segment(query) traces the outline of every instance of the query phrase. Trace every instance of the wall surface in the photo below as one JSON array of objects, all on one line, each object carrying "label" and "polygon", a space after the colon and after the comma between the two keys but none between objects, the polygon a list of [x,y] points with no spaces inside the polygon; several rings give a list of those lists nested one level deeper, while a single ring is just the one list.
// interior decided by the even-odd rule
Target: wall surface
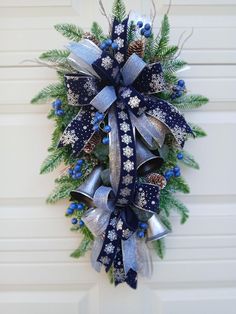
[{"label": "wall surface", "polygon": [[[174,232],[167,238],[167,253],[164,261],[155,259],[154,274],[152,280],[140,280],[139,289],[135,292],[124,286],[114,289],[107,281],[105,274],[97,275],[90,267],[88,257],[78,262],[69,257],[70,252],[78,246],[78,236],[69,232],[70,224],[64,216],[66,203],[50,206],[45,205],[45,198],[53,186],[53,180],[56,175],[39,176],[39,167],[47,152],[52,126],[46,117],[49,106],[30,106],[30,99],[39,89],[56,79],[53,71],[26,60],[34,60],[43,50],[62,47],[67,41],[53,29],[53,25],[62,22],[75,22],[87,29],[96,18],[106,27],[106,20],[98,14],[97,0],[0,0],[0,141],[1,145],[0,168],[0,314],[107,314],[111,313],[190,314],[234,314],[236,306],[236,192],[235,178],[236,92],[236,0],[173,0],[170,18],[172,27],[171,40],[175,44],[184,30],[186,35],[194,31],[184,48],[182,55],[192,68],[182,74],[190,91],[204,94],[210,98],[210,103],[202,109],[187,114],[189,119],[204,126],[209,136],[187,145],[201,165],[201,171],[185,170],[185,174],[192,188],[191,195],[182,198],[190,208],[191,217],[186,225],[180,227],[177,216],[173,216]],[[149,13],[151,5],[149,0],[126,1],[129,8],[134,7],[136,11]],[[160,0],[158,11],[162,15],[168,7],[168,0]],[[112,1],[104,0],[109,9]]]}]

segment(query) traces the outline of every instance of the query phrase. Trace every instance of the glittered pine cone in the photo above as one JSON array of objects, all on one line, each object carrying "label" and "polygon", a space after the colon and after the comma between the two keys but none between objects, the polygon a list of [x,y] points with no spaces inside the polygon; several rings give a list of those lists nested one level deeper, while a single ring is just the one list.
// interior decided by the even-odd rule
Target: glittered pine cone
[{"label": "glittered pine cone", "polygon": [[89,32],[85,32],[82,37],[84,38],[82,39],[87,39],[92,41],[93,42],[97,45],[99,44],[99,42],[94,35]]},{"label": "glittered pine cone", "polygon": [[134,53],[135,53],[141,58],[145,57],[144,56],[144,42],[141,40],[138,40],[131,42],[128,48],[128,57],[129,57]]},{"label": "glittered pine cone", "polygon": [[85,145],[84,149],[83,149],[85,153],[90,154],[92,153],[96,146],[100,143],[101,143],[102,136],[101,135],[99,132],[96,132],[91,138],[89,142]]},{"label": "glittered pine cone", "polygon": [[160,187],[160,189],[164,189],[165,185],[166,187],[167,182],[164,176],[161,175],[157,173],[151,173],[146,176],[146,181],[149,183],[156,185]]}]

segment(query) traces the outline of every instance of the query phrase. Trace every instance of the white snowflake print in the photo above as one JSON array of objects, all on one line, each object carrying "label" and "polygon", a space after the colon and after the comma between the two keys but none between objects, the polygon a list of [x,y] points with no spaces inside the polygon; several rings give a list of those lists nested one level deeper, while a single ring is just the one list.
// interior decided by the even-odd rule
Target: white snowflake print
[{"label": "white snowflake print", "polygon": [[152,115],[159,120],[164,121],[165,121],[166,116],[167,114],[158,108],[152,110]]},{"label": "white snowflake print", "polygon": [[115,58],[116,60],[119,64],[123,62],[124,60],[124,54],[120,53],[122,52],[118,52],[115,54]]},{"label": "white snowflake print", "polygon": [[185,129],[180,127],[177,124],[172,130],[173,133],[176,140],[179,144],[181,144],[185,138],[186,132],[186,130]]},{"label": "white snowflake print", "polygon": [[102,58],[102,63],[101,65],[107,70],[111,68],[112,68],[113,64],[113,60],[108,56],[104,58]]},{"label": "white snowflake print", "polygon": [[152,90],[152,92],[159,92],[163,90],[164,90],[164,80],[162,75],[158,74],[152,74],[152,78],[150,83],[149,85]]},{"label": "white snowflake print", "polygon": [[84,87],[88,95],[88,96],[92,96],[96,94],[97,91],[95,87],[94,82],[90,79],[84,84],[83,88]]},{"label": "white snowflake print", "polygon": [[117,224],[117,230],[122,230],[123,226],[123,221],[121,220],[119,220]]},{"label": "white snowflake print", "polygon": [[134,168],[134,162],[133,162],[129,160],[128,159],[125,163],[124,161],[124,167],[123,165],[124,170],[126,170],[128,172],[132,171]]},{"label": "white snowflake print", "polygon": [[132,95],[132,90],[129,88],[125,88],[121,95],[123,98],[127,98],[130,97],[131,93]]},{"label": "white snowflake print", "polygon": [[75,134],[75,130],[68,130],[66,131],[65,131],[61,138],[61,143],[66,146],[67,145],[74,144],[78,139],[77,135]]},{"label": "white snowflake print", "polygon": [[127,185],[131,184],[133,180],[133,176],[132,176],[129,174],[127,174],[127,175],[123,177],[122,182],[123,184]]},{"label": "white snowflake print", "polygon": [[117,104],[118,105],[116,106],[122,110],[125,108],[124,104],[122,102],[118,102]]},{"label": "white snowflake print", "polygon": [[115,231],[116,230],[110,230],[109,229],[108,234],[107,236],[110,241],[113,241],[117,239],[117,235]]},{"label": "white snowflake print", "polygon": [[110,225],[114,228],[115,228],[117,222],[116,218],[112,218],[110,221]]},{"label": "white snowflake print", "polygon": [[119,199],[119,204],[124,205],[128,203],[128,200],[124,198],[120,198],[122,199]]},{"label": "white snowflake print", "polygon": [[108,265],[110,262],[110,258],[106,256],[102,257],[101,256],[100,260],[103,265]]},{"label": "white snowflake print", "polygon": [[113,41],[116,43],[117,43],[119,49],[123,48],[124,46],[124,40],[121,38],[119,37]]},{"label": "white snowflake print", "polygon": [[126,114],[124,111],[120,111],[118,114],[119,119],[123,120],[127,120],[128,118],[127,112]]},{"label": "white snowflake print", "polygon": [[120,194],[124,197],[126,197],[130,195],[131,194],[131,190],[130,189],[126,187],[127,188],[121,189]]},{"label": "white snowflake print", "polygon": [[123,32],[124,32],[124,28],[125,26],[121,24],[117,24],[119,25],[115,26],[115,34],[119,35],[118,36]]},{"label": "white snowflake print", "polygon": [[77,106],[79,102],[79,94],[75,94],[75,93],[70,90],[72,89],[68,89],[67,95],[68,103],[72,106]]},{"label": "white snowflake print", "polygon": [[122,231],[122,236],[127,239],[131,236],[132,232],[128,229],[126,229]]},{"label": "white snowflake print", "polygon": [[126,277],[125,273],[123,268],[115,268],[114,271],[114,277],[117,282],[121,282],[125,281]]},{"label": "white snowflake print", "polygon": [[130,125],[128,123],[124,122],[120,124],[120,128],[122,131],[126,133],[126,132],[130,131]]},{"label": "white snowflake print", "polygon": [[133,156],[133,148],[129,147],[131,146],[125,146],[127,147],[123,148],[123,152],[124,156],[126,156],[127,158],[131,158],[129,157]]},{"label": "white snowflake print", "polygon": [[145,195],[145,193],[146,192],[142,191],[138,193],[135,200],[135,204],[139,207],[143,208],[147,203]]},{"label": "white snowflake print", "polygon": [[105,250],[106,254],[113,254],[114,252],[115,246],[111,243],[107,244],[105,246],[104,252]]},{"label": "white snowflake print", "polygon": [[122,142],[128,145],[128,144],[132,142],[132,140],[131,136],[130,136],[126,134],[121,136]]},{"label": "white snowflake print", "polygon": [[128,103],[129,104],[131,108],[139,107],[139,104],[141,100],[136,96],[132,97],[130,97],[130,99]]}]

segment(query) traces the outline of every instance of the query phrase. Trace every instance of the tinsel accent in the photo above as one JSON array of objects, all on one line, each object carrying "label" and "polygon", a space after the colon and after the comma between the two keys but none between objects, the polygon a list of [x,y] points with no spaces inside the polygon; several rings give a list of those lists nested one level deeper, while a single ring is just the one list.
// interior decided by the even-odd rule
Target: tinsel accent
[{"label": "tinsel accent", "polygon": [[133,53],[135,53],[141,58],[145,57],[144,56],[144,42],[141,40],[138,40],[131,42],[129,45],[127,54],[129,58]]},{"label": "tinsel accent", "polygon": [[161,175],[157,173],[151,173],[146,176],[146,181],[149,183],[156,185],[160,187],[160,189],[164,189],[165,185],[166,187],[167,182],[164,176]]}]

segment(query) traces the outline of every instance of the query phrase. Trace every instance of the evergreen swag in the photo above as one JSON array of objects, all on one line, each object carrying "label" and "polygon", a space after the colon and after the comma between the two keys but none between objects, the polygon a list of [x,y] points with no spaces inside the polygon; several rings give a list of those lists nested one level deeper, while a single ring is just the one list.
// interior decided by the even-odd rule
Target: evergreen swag
[{"label": "evergreen swag", "polygon": [[[32,100],[32,104],[44,103],[48,101],[59,101],[60,108],[57,112],[54,106],[49,113],[48,118],[55,122],[55,128],[52,135],[52,143],[48,150],[49,154],[43,163],[40,172],[42,174],[48,173],[56,169],[59,165],[63,164],[66,168],[62,175],[55,180],[56,185],[55,189],[47,199],[48,203],[54,203],[62,199],[68,199],[72,190],[77,188],[86,178],[96,164],[102,162],[106,169],[109,167],[108,162],[108,146],[100,142],[93,151],[89,153],[81,152],[79,156],[73,157],[69,148],[57,148],[60,137],[68,124],[77,114],[80,108],[76,107],[68,106],[65,84],[64,83],[64,73],[74,72],[67,60],[70,51],[53,49],[42,53],[39,59],[47,65],[54,66],[58,75],[58,83],[52,84],[41,90]],[[166,86],[165,92],[159,93],[158,97],[166,100],[180,110],[193,109],[198,108],[208,102],[207,98],[199,95],[194,95],[188,94],[185,87],[176,96],[176,87],[179,81],[177,71],[183,68],[187,64],[176,56],[180,49],[176,46],[169,45],[169,36],[170,28],[167,14],[163,19],[161,27],[157,36],[152,33],[146,39],[143,35],[142,41],[144,44],[144,60],[149,63],[157,62],[158,61],[162,64]],[[190,193],[189,187],[185,180],[182,176],[171,176],[167,182],[167,186],[161,191],[160,202],[161,211],[160,216],[163,223],[167,228],[171,230],[171,223],[169,218],[172,211],[179,213],[181,223],[185,223],[189,215],[188,210],[184,204],[175,197],[175,192]],[[162,152],[165,160],[164,166],[158,171],[163,175],[167,170],[181,164],[198,170],[199,166],[192,155],[176,146],[173,141],[173,137],[170,133],[166,137]],[[104,34],[102,29],[97,22],[93,22],[90,33],[86,33],[80,28],[72,24],[61,24],[55,25],[55,29],[68,39],[77,42],[84,38],[90,39],[99,45],[110,36]],[[80,245],[77,250],[73,252],[71,256],[78,258],[82,256],[90,249],[93,242],[93,236],[86,226],[82,223],[74,224],[71,230],[81,232],[83,237]],[[126,16],[125,6],[122,0],[115,0],[113,6],[113,14],[112,18],[122,21]],[[136,21],[130,21],[128,31],[128,42],[130,43],[136,40],[137,30]],[[82,171],[83,175],[74,178],[67,172],[74,168],[78,159],[83,160]],[[163,239],[153,242],[153,247],[160,258],[164,258],[164,251],[165,247]],[[205,133],[199,126],[190,124],[196,139],[205,136]],[[76,218],[79,222],[84,212],[87,208],[69,213],[65,215]],[[103,173],[103,183],[107,185],[107,169]],[[108,18],[105,11],[101,1],[100,2],[102,13]],[[112,269],[108,273],[112,280]]]}]

